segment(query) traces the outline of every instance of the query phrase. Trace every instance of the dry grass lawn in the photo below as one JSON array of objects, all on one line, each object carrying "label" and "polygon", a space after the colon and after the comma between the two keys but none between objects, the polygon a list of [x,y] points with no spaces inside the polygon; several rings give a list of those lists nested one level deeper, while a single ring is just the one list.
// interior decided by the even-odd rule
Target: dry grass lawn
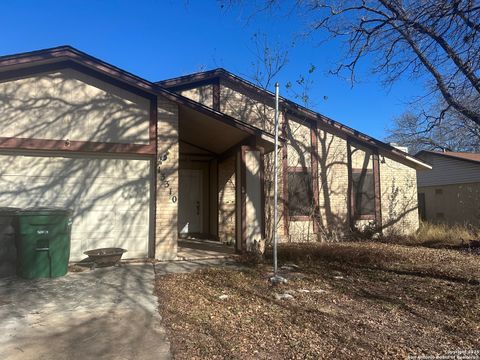
[{"label": "dry grass lawn", "polygon": [[[171,341],[175,359],[336,359],[405,358],[409,355],[435,355],[460,350],[480,350],[480,256],[461,253],[457,251],[373,243],[341,243],[324,245],[286,246],[280,250],[281,263],[295,262],[301,268],[288,271],[289,283],[276,287],[269,286],[268,279],[270,267],[262,265],[240,271],[212,268],[189,274],[177,274],[157,278],[156,290],[159,298],[160,311]],[[289,293],[294,297],[290,300],[277,300],[275,294]],[[223,301],[220,295],[229,295]]]},{"label": "dry grass lawn", "polygon": [[472,226],[466,225],[432,224],[434,223],[423,222],[415,233],[410,236],[390,236],[383,240],[401,244],[437,248],[459,247],[466,246],[473,241],[480,240],[480,228]]}]

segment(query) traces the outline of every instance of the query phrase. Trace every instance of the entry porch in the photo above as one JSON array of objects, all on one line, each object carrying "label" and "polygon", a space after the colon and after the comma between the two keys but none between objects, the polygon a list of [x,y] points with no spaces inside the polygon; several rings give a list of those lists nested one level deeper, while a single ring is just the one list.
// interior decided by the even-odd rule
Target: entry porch
[{"label": "entry porch", "polygon": [[222,244],[232,246],[231,253],[247,251],[255,241],[259,241],[265,237],[264,155],[274,149],[273,136],[255,127],[218,112],[197,111],[188,107],[180,106],[178,130],[179,144],[178,179],[178,254],[181,258],[186,251],[192,253],[195,247],[203,247],[203,253],[220,249],[214,245]]}]

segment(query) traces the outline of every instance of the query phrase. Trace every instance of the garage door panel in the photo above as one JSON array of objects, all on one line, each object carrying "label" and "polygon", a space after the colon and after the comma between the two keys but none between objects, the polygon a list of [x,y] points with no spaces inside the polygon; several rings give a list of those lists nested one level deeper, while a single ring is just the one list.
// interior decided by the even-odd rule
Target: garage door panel
[{"label": "garage door panel", "polygon": [[141,246],[141,240],[144,237],[137,237],[125,236],[125,234],[121,234],[115,238],[113,246],[120,247],[128,250],[124,256],[127,258],[137,258],[145,256],[145,250],[143,246]]},{"label": "garage door panel", "polygon": [[24,164],[24,160],[22,159],[18,159],[17,160],[15,156],[3,156],[0,165],[0,173],[4,176],[10,176],[8,175],[14,176],[24,171],[26,167]]},{"label": "garage door panel", "polygon": [[43,177],[50,178],[53,174],[57,174],[63,172],[67,172],[73,166],[67,162],[57,159],[48,162],[48,158],[28,158],[23,160],[20,168],[17,174],[20,173],[25,176],[32,177]]},{"label": "garage door panel", "polygon": [[74,210],[72,233],[71,260],[79,260],[85,257],[83,251],[100,247],[120,246],[129,250],[125,257],[144,257],[148,255],[148,247],[150,215],[150,193],[151,189],[150,160],[102,158],[20,156],[0,155],[0,206],[14,206],[19,207],[46,206],[67,207]]},{"label": "garage door panel", "polygon": [[0,176],[0,203],[7,203],[13,201],[15,196],[14,195],[18,186],[15,181],[16,177],[8,176]]},{"label": "garage door panel", "polygon": [[47,206],[68,206],[69,201],[73,192],[71,188],[65,188],[57,180],[44,177],[26,176],[0,176],[0,204],[13,202],[17,203],[19,207],[25,207],[44,206],[45,203],[50,204]]},{"label": "garage door panel", "polygon": [[113,211],[103,211],[98,210],[94,211],[89,211],[82,215],[75,216],[81,218],[75,230],[72,226],[72,232],[76,232],[85,233],[89,237],[100,237],[107,236],[112,233],[115,229],[115,215]]},{"label": "garage door panel", "polygon": [[134,174],[137,173],[141,173],[145,174],[149,172],[150,166],[151,165],[147,162],[133,161],[123,160],[122,162],[117,165],[117,175],[120,176],[127,178],[135,178]]},{"label": "garage door panel", "polygon": [[[82,254],[84,247],[82,243],[82,239],[77,239],[73,238],[73,234],[72,233],[71,245],[70,250],[71,254]],[[77,261],[75,260],[71,258],[72,261]]]},{"label": "garage door panel", "polygon": [[129,229],[125,231],[117,232],[114,237],[116,246],[124,248],[130,251],[137,250],[137,251],[141,250],[145,251],[144,244],[139,242],[138,239],[141,239],[145,237],[145,231],[140,227],[136,227],[134,226],[129,228]]},{"label": "garage door panel", "polygon": [[117,207],[118,220],[121,222],[128,222],[133,221],[136,226],[143,226],[148,225],[149,217],[149,212],[143,206],[137,210],[131,208],[127,209],[121,207]]},{"label": "garage door panel", "polygon": [[[27,176],[0,176],[0,200],[1,206],[8,206],[3,204],[14,203],[21,207],[36,206],[38,202],[44,201],[48,194],[45,193],[44,188],[47,184],[44,182],[39,182],[38,179],[32,178],[29,180]],[[53,193],[49,196],[52,197]]]}]

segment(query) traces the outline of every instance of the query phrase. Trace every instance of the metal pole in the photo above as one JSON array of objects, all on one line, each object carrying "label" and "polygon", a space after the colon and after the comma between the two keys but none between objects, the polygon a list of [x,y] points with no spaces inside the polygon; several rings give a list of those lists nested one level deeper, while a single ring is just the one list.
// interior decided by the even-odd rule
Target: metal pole
[{"label": "metal pole", "polygon": [[277,81],[275,84],[275,114],[274,127],[275,125],[274,134],[275,136],[274,145],[274,206],[273,236],[273,256],[274,276],[276,279],[278,270],[277,255],[277,247],[278,243],[277,236],[278,211],[277,207],[278,203],[278,139],[279,117],[279,85]]}]

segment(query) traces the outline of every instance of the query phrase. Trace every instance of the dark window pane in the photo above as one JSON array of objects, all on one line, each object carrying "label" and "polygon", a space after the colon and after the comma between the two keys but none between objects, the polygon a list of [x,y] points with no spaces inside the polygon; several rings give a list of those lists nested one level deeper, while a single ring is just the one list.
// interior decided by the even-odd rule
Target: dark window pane
[{"label": "dark window pane", "polygon": [[313,194],[310,174],[307,172],[288,172],[288,200],[289,216],[308,216],[313,214]]},{"label": "dark window pane", "polygon": [[365,171],[361,172],[356,172],[352,173],[353,181],[353,199],[354,203],[355,215],[375,215],[375,196],[374,179],[373,175],[371,171]]}]

